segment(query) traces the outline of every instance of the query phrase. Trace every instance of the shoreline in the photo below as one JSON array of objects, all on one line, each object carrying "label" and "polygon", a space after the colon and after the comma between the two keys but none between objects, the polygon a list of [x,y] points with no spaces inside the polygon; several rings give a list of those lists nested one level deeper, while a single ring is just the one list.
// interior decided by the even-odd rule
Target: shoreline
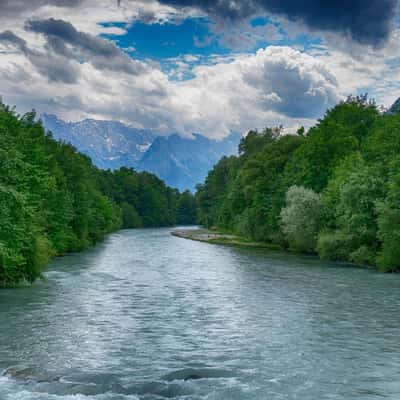
[{"label": "shoreline", "polygon": [[[296,254],[300,256],[308,256],[317,258],[321,260],[316,254],[308,254],[295,252],[272,243],[251,241],[239,236],[232,234],[226,234],[204,228],[199,228],[195,229],[177,229],[170,232],[171,235],[179,238],[217,245],[224,245],[228,246],[264,249],[290,254]],[[354,268],[358,268],[375,272],[379,272],[376,268],[370,265],[358,264],[351,262],[327,260],[326,261],[336,265],[345,266],[350,266]]]},{"label": "shoreline", "polygon": [[250,241],[242,237],[232,234],[226,234],[219,232],[210,230],[203,228],[199,228],[197,229],[179,229],[171,231],[171,235],[181,238],[205,243],[221,245],[237,246],[246,247],[257,248],[261,248],[273,250],[283,250],[280,246],[269,243],[263,242]]}]

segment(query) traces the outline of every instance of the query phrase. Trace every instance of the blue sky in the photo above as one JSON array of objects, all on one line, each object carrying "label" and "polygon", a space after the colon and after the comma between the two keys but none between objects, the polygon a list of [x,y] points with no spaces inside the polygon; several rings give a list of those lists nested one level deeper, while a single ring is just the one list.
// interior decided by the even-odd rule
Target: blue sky
[{"label": "blue sky", "polygon": [[[207,42],[207,40],[210,36],[210,31],[208,27],[208,21],[201,18],[189,18],[179,23],[172,22],[148,24],[140,21],[134,23],[130,26],[126,26],[126,33],[120,36],[112,35],[102,35],[105,37],[116,42],[121,48],[126,49],[131,47],[135,48],[134,56],[142,59],[149,58],[155,59],[161,61],[166,58],[172,58],[190,54],[206,55],[211,54],[225,54],[229,53],[229,49],[220,46],[215,37],[210,42],[203,46],[196,46],[196,40]],[[121,24],[111,24],[111,26],[116,26],[121,27]]]},{"label": "blue sky", "polygon": [[[278,21],[270,19],[264,16],[256,16],[243,22],[233,29],[217,27],[214,21],[204,17],[191,17],[183,19],[149,23],[139,20],[132,23],[119,23],[105,22],[100,25],[104,27],[121,29],[124,34],[101,34],[106,39],[112,41],[133,59],[157,61],[164,72],[168,74],[171,80],[188,80],[193,78],[192,70],[195,66],[214,64],[221,59],[216,57],[232,57],[236,54],[252,54],[259,49],[274,45],[294,47],[305,51],[321,44],[322,40],[316,35],[299,33],[291,38]],[[186,69],[178,74],[176,72],[176,60],[184,59],[187,65]],[[230,40],[241,35],[245,40],[240,40],[240,46]]]},{"label": "blue sky", "polygon": [[[161,62],[167,59],[190,55],[198,55],[204,60],[204,56],[215,55],[228,55],[239,51],[222,39],[229,33],[225,31],[216,32],[212,29],[214,24],[210,19],[202,17],[198,18],[188,18],[184,20],[150,23],[139,21],[129,24],[104,22],[101,26],[122,28],[125,32],[121,35],[103,34],[102,37],[113,41],[133,57],[141,59],[153,59]],[[307,34],[300,34],[290,39],[279,23],[262,16],[258,16],[250,19],[240,26],[241,33],[252,39],[248,45],[241,48],[240,52],[251,53],[260,48],[264,48],[272,44],[293,46],[304,49],[308,49],[313,46],[321,44],[321,38]],[[279,36],[278,38],[257,35],[257,30],[267,27],[273,28]]]}]

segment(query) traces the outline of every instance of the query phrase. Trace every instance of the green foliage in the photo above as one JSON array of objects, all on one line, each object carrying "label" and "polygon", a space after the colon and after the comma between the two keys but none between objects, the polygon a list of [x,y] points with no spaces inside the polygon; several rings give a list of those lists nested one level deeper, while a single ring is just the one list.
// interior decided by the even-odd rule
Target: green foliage
[{"label": "green foliage", "polygon": [[323,232],[319,234],[317,246],[317,251],[321,258],[329,260],[338,261],[344,261],[348,260],[348,255],[352,252],[352,248],[351,243],[353,239],[348,235],[343,232],[339,231],[333,232]]},{"label": "green foliage", "polygon": [[215,167],[209,172],[204,185],[198,185],[196,194],[198,206],[198,212],[199,222],[207,227],[211,227],[218,223],[220,218],[220,210],[222,207],[229,187],[235,173],[235,166],[237,159],[233,157],[223,157]]},{"label": "green foliage", "polygon": [[272,142],[281,135],[282,127],[277,127],[275,128],[266,128],[261,132],[256,131],[258,130],[251,131],[244,137],[242,139],[239,145],[239,154],[243,156],[248,157],[256,153],[267,144]]},{"label": "green foliage", "polygon": [[136,209],[132,204],[125,202],[123,202],[121,206],[122,212],[123,227],[126,229],[139,228],[143,226],[143,222]]},{"label": "green foliage", "polygon": [[[376,204],[385,196],[385,182],[376,172],[374,168],[368,167],[359,153],[355,153],[343,161],[337,168],[333,177],[324,193],[325,208],[329,209],[329,214],[326,218],[326,227],[333,231],[338,230],[347,237],[347,260],[361,264],[374,264],[379,242],[377,235],[378,228]],[[343,259],[339,248],[340,256],[330,255],[334,259]]]},{"label": "green foliage", "polygon": [[400,185],[400,174],[396,174],[390,179],[388,194],[384,201],[378,202],[377,206],[378,218],[378,228],[379,226],[378,236],[382,243],[381,250],[377,259],[377,264],[380,270],[389,272],[400,271]]},{"label": "green foliage", "polygon": [[197,210],[196,201],[194,197],[190,191],[184,191],[181,195],[177,205],[177,224],[182,225],[191,225],[195,223],[197,219]]},{"label": "green foliage", "polygon": [[286,200],[286,205],[281,212],[281,220],[282,230],[285,235],[291,249],[298,251],[311,253],[315,251],[319,229],[320,229],[322,213],[322,203],[320,195],[303,187],[293,186],[287,191]]},{"label": "green foliage", "polygon": [[118,171],[102,171],[93,166],[89,158],[79,153],[70,145],[54,141],[50,133],[46,133],[33,112],[20,117],[9,107],[0,104],[0,286],[16,285],[23,282],[32,282],[39,277],[51,257],[73,251],[81,250],[96,243],[109,233],[122,227],[129,228],[148,226],[169,226],[181,221],[190,224],[196,223],[195,206],[195,199],[189,192],[182,194],[168,187],[152,174],[140,173],[124,168]]},{"label": "green foliage", "polygon": [[301,127],[295,135],[282,135],[282,128],[266,129],[262,132],[252,131],[242,140],[239,149],[239,156],[221,160],[200,187],[196,195],[201,223],[237,233],[254,240],[273,242],[305,252],[317,251],[320,256],[327,259],[373,265],[384,271],[400,271],[400,185],[400,115],[380,114],[374,102],[368,100],[366,96],[350,97],[326,113],[325,117],[307,132]]}]

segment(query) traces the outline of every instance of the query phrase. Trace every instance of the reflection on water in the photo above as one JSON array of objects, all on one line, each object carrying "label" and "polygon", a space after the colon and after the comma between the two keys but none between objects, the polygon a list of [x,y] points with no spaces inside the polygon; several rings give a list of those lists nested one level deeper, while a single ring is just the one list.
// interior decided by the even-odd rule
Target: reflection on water
[{"label": "reflection on water", "polygon": [[242,399],[384,399],[400,399],[400,315],[400,277],[344,266],[334,266],[313,258],[212,245],[179,239],[170,235],[168,229],[120,231],[93,250],[55,260],[46,274],[46,280],[28,288],[0,291],[0,370],[7,371],[0,379],[0,400],[95,399]]}]

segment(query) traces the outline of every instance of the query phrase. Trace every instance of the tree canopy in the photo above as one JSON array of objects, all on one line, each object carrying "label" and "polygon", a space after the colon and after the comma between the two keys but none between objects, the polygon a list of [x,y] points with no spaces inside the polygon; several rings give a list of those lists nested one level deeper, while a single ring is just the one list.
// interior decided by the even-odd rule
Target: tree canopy
[{"label": "tree canopy", "polygon": [[369,101],[366,96],[349,98],[328,111],[322,119],[307,132],[301,127],[295,135],[284,134],[282,128],[268,128],[261,132],[252,131],[241,141],[238,157],[224,158],[210,172],[204,184],[200,186],[196,196],[198,202],[200,223],[209,227],[214,226],[255,240],[272,242],[299,251],[318,254],[324,258],[372,265],[384,271],[400,271],[399,237],[400,233],[400,181],[399,177],[400,157],[400,115],[390,115],[381,113],[373,101]]},{"label": "tree canopy", "polygon": [[178,223],[191,224],[196,223],[196,208],[193,195],[188,192],[181,194],[176,190],[166,186],[159,178],[147,173],[139,173],[126,168],[111,172],[98,169],[93,165],[88,157],[81,154],[71,145],[55,141],[50,132],[46,132],[34,112],[20,116],[7,106],[0,104],[0,286],[15,285],[23,281],[32,282],[37,278],[51,257],[85,249],[102,239],[106,234],[121,228],[168,226]]}]

